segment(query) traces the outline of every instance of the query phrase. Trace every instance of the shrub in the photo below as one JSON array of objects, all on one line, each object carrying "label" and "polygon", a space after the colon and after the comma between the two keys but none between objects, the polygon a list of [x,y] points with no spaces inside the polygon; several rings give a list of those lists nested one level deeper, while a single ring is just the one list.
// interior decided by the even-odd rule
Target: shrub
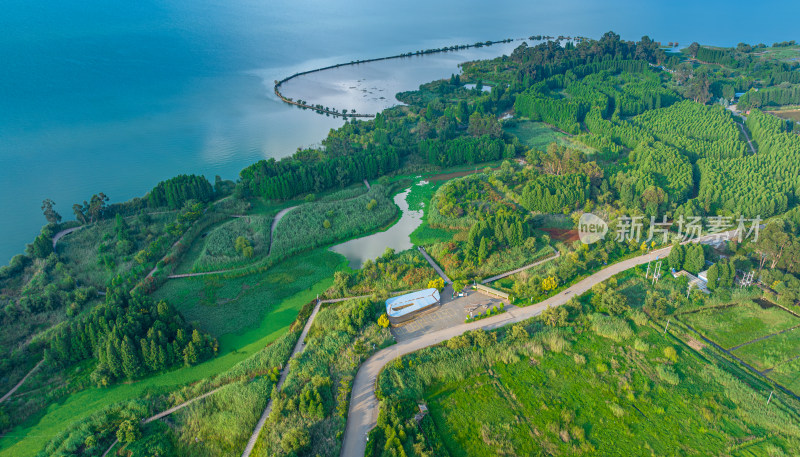
[{"label": "shrub", "polygon": [[677,353],[673,346],[669,346],[665,348],[664,348],[663,352],[665,357],[673,362],[677,362]]},{"label": "shrub", "polygon": [[568,346],[568,342],[564,338],[559,335],[555,333],[550,333],[545,336],[544,340],[550,350],[557,353],[561,353]]},{"label": "shrub", "polygon": [[647,352],[650,348],[648,344],[642,340],[637,338],[634,342],[634,346],[633,344],[634,349],[640,352]]},{"label": "shrub", "polygon": [[641,327],[646,325],[648,321],[647,316],[642,311],[638,310],[632,310],[627,314],[633,321],[636,325]]},{"label": "shrub", "polygon": [[680,381],[679,377],[672,367],[665,365],[661,365],[657,367],[657,373],[660,379],[671,385],[677,385]]},{"label": "shrub", "polygon": [[581,354],[574,354],[574,360],[577,365],[582,365],[586,363],[586,357]]},{"label": "shrub", "polygon": [[589,318],[591,322],[592,328],[598,335],[611,339],[618,342],[631,337],[633,332],[629,325],[622,319],[617,317],[601,315],[602,314],[591,314]]}]

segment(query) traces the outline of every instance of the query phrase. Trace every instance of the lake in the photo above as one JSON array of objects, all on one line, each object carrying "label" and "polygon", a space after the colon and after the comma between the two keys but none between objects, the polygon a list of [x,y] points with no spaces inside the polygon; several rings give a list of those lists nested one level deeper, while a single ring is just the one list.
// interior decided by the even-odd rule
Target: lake
[{"label": "lake", "polygon": [[[302,70],[338,63],[448,45],[543,34],[598,36],[611,29],[632,41],[646,34],[657,40],[727,45],[800,39],[796,22],[798,3],[768,1],[757,4],[714,0],[706,2],[662,2],[629,0],[546,2],[435,2],[415,0],[394,3],[353,1],[327,2],[231,0],[223,3],[206,0],[79,1],[5,0],[0,18],[0,59],[0,207],[5,217],[0,229],[0,264],[30,243],[44,221],[39,208],[44,198],[52,198],[65,219],[72,219],[71,206],[102,190],[115,202],[143,195],[159,181],[186,172],[235,179],[242,168],[262,158],[289,156],[299,146],[312,146],[343,121],[285,105],[272,94],[273,81]],[[358,65],[293,81],[284,88],[289,97],[308,89],[339,108],[374,110],[391,105],[395,91],[415,89],[422,82],[454,74],[460,61],[509,53],[510,46],[498,45],[488,48]]]},{"label": "lake", "polygon": [[[382,255],[388,247],[398,252],[409,249],[413,246],[408,236],[422,223],[423,210],[410,210],[406,198],[410,192],[410,188],[394,196],[394,203],[399,207],[402,214],[400,219],[386,231],[351,240],[333,247],[329,249],[343,255],[348,259],[350,268],[356,269],[360,268],[366,260],[373,260]],[[417,183],[421,185],[425,183]]]}]

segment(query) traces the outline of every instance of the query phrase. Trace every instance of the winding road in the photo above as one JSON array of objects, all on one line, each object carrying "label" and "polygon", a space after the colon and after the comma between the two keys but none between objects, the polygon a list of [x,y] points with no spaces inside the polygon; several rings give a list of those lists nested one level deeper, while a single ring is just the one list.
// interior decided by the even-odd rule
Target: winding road
[{"label": "winding road", "polygon": [[[548,307],[556,307],[564,304],[571,298],[582,294],[598,284],[621,272],[651,261],[665,258],[673,246],[668,246],[643,255],[610,265],[553,296],[536,304],[520,308],[514,308],[505,313],[470,323],[463,324],[430,333],[418,338],[397,344],[376,352],[361,365],[354,380],[342,449],[340,455],[344,457],[360,457],[365,455],[367,434],[376,426],[379,409],[379,402],[375,395],[375,388],[377,377],[384,366],[398,357],[442,342],[471,330],[479,329],[490,330],[526,320],[540,314]],[[732,231],[722,233],[706,235],[683,243],[704,241],[722,236],[731,236]]]},{"label": "winding road", "polygon": [[83,225],[75,227],[74,227],[60,231],[53,236],[52,241],[53,251],[54,249],[55,252],[58,241],[65,236],[84,227]]}]

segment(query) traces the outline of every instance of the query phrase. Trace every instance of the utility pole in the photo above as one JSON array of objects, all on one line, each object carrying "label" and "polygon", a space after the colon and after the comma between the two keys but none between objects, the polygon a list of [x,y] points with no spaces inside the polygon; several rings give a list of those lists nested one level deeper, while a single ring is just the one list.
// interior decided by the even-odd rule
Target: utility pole
[{"label": "utility pole", "polygon": [[771,392],[767,402],[767,404],[768,406],[770,402],[774,392],[774,390],[772,391]]},{"label": "utility pole", "polygon": [[668,321],[665,327],[664,333],[666,334],[668,328],[670,324],[671,319],[668,319]]}]

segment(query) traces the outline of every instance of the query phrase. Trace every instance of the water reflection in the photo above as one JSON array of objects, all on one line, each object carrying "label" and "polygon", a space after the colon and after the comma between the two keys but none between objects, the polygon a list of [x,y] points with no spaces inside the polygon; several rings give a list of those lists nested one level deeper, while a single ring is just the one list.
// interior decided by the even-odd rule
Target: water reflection
[{"label": "water reflection", "polygon": [[413,245],[410,240],[409,236],[422,222],[423,210],[410,210],[406,198],[410,192],[411,188],[409,188],[394,197],[394,202],[400,209],[402,213],[401,219],[386,231],[348,241],[330,248],[333,251],[344,255],[349,261],[349,266],[354,269],[360,268],[366,260],[376,258],[383,254],[388,246],[396,251],[410,249]]}]

